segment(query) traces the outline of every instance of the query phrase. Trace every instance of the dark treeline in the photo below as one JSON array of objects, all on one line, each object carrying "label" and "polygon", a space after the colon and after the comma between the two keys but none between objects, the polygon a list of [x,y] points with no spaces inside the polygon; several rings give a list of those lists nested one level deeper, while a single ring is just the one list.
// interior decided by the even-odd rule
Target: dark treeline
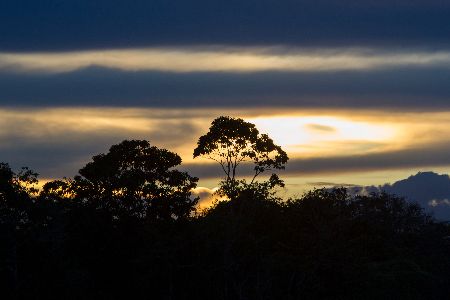
[{"label": "dark treeline", "polygon": [[[95,156],[74,178],[49,182],[39,191],[34,188],[38,175],[26,168],[16,173],[6,164],[0,164],[0,278],[2,299],[120,299],[137,297],[150,299],[447,299],[450,291],[450,227],[425,214],[421,207],[394,195],[380,194],[351,196],[344,189],[314,190],[296,199],[278,199],[273,188],[284,184],[275,174],[262,183],[254,179],[264,171],[282,169],[288,156],[266,136],[259,134],[254,126],[241,120],[221,117],[215,120],[208,134],[200,138],[194,156],[207,156],[219,162],[225,174],[218,193],[228,198],[203,211],[196,210],[198,200],[190,195],[198,179],[176,169],[182,159],[174,153],[152,146],[146,141],[125,141],[112,147],[108,153]],[[255,164],[255,175],[250,182],[236,178],[237,165],[249,159]]]}]

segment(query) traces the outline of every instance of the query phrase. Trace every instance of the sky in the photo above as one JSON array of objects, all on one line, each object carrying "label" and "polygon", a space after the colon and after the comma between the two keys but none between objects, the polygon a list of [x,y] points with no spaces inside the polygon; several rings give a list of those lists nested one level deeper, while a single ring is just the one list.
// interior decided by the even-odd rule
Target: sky
[{"label": "sky", "polygon": [[255,124],[262,133],[268,133],[290,156],[286,170],[279,174],[288,183],[281,194],[293,195],[315,186],[328,185],[379,185],[391,183],[423,170],[450,174],[450,7],[449,1],[351,0],[238,0],[219,1],[215,0],[137,0],[131,1],[107,0],[2,0],[0,6],[0,159],[14,167],[27,166],[37,171],[44,180],[73,176],[93,155],[104,152],[124,139],[147,139],[154,145],[177,152],[183,159],[182,168],[199,177],[201,192],[210,191],[217,186],[220,169],[206,160],[191,158],[198,137],[206,133],[212,120],[221,115],[240,117]]}]

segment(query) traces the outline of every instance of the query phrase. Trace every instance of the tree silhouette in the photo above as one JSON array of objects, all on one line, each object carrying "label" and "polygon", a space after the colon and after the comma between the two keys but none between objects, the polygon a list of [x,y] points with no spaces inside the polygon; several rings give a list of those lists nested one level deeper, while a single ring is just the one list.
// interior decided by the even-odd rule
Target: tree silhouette
[{"label": "tree silhouette", "polygon": [[[239,191],[236,202],[226,201],[218,202],[197,217],[185,218],[195,202],[189,196],[189,185],[195,185],[195,178],[173,169],[180,161],[176,154],[151,146],[145,141],[125,141],[112,147],[108,153],[95,156],[75,179],[56,180],[46,184],[38,196],[35,191],[36,174],[26,168],[15,174],[7,164],[0,164],[0,286],[4,299],[52,298],[55,294],[70,299],[121,299],[126,297],[166,299],[403,299],[447,299],[450,292],[449,224],[437,222],[418,206],[400,197],[383,193],[364,196],[349,194],[345,188],[312,190],[299,198],[273,202],[259,185]],[[209,282],[199,289],[198,282]]]},{"label": "tree silhouette", "polygon": [[18,287],[19,251],[19,241],[24,232],[28,231],[33,225],[33,205],[32,198],[37,192],[35,186],[37,183],[37,173],[34,172],[27,168],[23,168],[17,173],[13,171],[7,163],[0,163],[0,234],[1,238],[0,247],[0,281],[7,284],[6,289],[2,289],[4,296],[8,298],[8,294]]},{"label": "tree silhouette", "polygon": [[31,196],[36,194],[38,191],[35,186],[38,182],[37,177],[38,174],[27,168],[23,168],[16,174],[7,163],[0,163],[0,223],[9,222],[19,227],[27,223],[29,218],[28,211],[31,204]]},{"label": "tree silhouette", "polygon": [[[196,202],[189,193],[196,184],[197,179],[175,169],[181,162],[180,157],[170,151],[152,146],[146,141],[125,141],[111,147],[108,153],[95,156],[74,179],[55,180],[44,185],[40,193],[36,191],[37,174],[26,168],[16,173],[6,163],[0,163],[0,286],[2,299],[42,299],[57,296],[69,299],[130,298],[185,299],[447,299],[450,292],[450,224],[437,222],[418,205],[397,196],[384,193],[365,195],[355,195],[344,188],[313,190],[298,198],[274,202],[269,191],[278,179],[274,176],[261,184],[254,179],[262,172],[283,167],[288,157],[275,158],[283,152],[266,137],[260,136],[254,126],[239,119],[220,117],[217,122],[232,123],[228,130],[211,130],[216,136],[201,139],[207,149],[196,149],[198,155],[209,155],[219,161],[228,175],[224,181],[237,183],[233,201],[219,201],[198,215],[189,218]],[[255,174],[251,183],[235,179],[238,163],[253,162]],[[199,287],[198,282],[208,283]]]},{"label": "tree silhouette", "polygon": [[[273,141],[267,134],[260,134],[254,124],[247,122],[240,118],[234,118],[226,116],[222,116],[215,119],[212,123],[208,133],[200,137],[193,155],[194,158],[201,156],[218,162],[225,174],[225,179],[222,183],[221,191],[231,198],[235,198],[240,184],[248,188],[250,186],[256,187],[255,180],[257,176],[266,171],[277,169],[284,169],[288,159],[287,154],[277,145]],[[250,162],[254,164],[253,172],[253,177],[248,185],[244,180],[237,180],[236,175],[237,169],[242,163]],[[273,173],[268,182],[270,182],[263,187],[270,188],[276,185],[282,185],[282,181]]]},{"label": "tree silhouette", "polygon": [[92,161],[82,168],[71,184],[71,189],[77,199],[82,201],[87,200],[94,202],[99,206],[115,212],[117,218],[121,215],[134,216],[140,218],[162,219],[183,218],[189,216],[198,200],[191,197],[191,189],[196,187],[197,178],[191,177],[188,173],[172,169],[181,163],[181,158],[176,154],[165,149],[160,149],[143,140],[130,140],[112,146],[107,154],[101,154],[94,156]]}]

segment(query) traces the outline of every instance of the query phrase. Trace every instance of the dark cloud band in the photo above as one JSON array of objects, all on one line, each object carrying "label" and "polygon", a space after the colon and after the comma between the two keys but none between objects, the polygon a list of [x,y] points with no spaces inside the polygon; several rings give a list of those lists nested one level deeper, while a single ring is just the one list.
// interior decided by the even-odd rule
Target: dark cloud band
[{"label": "dark cloud band", "polygon": [[[450,165],[450,154],[448,150],[450,146],[449,142],[444,144],[431,145],[428,147],[421,147],[401,150],[368,154],[348,156],[334,156],[319,158],[313,158],[303,159],[297,158],[289,160],[286,170],[281,172],[281,176],[298,175],[329,174],[355,173],[359,172],[370,171],[388,170],[444,166]],[[190,164],[192,165],[185,165],[186,169],[191,171],[194,175],[203,178],[215,178],[221,175],[218,165],[213,164],[205,165]],[[248,176],[252,175],[252,168],[243,168],[240,174],[244,176]]]},{"label": "dark cloud band", "polygon": [[303,108],[394,108],[400,110],[450,110],[450,87],[448,79],[450,75],[450,68],[444,67],[429,66],[427,67],[405,67],[379,70],[327,72],[271,72],[237,73],[213,72],[177,73],[150,71],[131,72],[94,67],[69,73],[57,74],[34,74],[7,72],[0,73],[0,105],[5,106],[26,106],[39,107],[70,106],[101,106],[168,107],[249,107],[253,106],[264,107],[281,106]]},{"label": "dark cloud band", "polygon": [[378,46],[391,45],[448,46],[450,4],[445,1],[406,1],[402,0],[380,1],[365,0],[353,1],[323,0],[231,0],[227,1],[211,0],[151,0],[136,0],[132,1],[120,0],[71,0],[67,1],[47,0],[3,0],[0,4],[0,51],[42,51],[131,47],[156,45],[219,44],[248,45],[271,45],[276,44],[309,46],[366,45]]}]

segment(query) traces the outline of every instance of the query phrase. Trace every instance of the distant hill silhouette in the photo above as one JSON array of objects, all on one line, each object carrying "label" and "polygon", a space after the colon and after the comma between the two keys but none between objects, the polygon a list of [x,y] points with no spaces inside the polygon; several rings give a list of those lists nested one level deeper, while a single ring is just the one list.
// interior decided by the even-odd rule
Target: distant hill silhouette
[{"label": "distant hill silhouette", "polygon": [[416,174],[392,184],[387,184],[380,186],[352,187],[348,189],[353,193],[366,193],[384,191],[388,193],[406,197],[408,201],[419,203],[428,212],[432,213],[439,220],[450,220],[450,177],[446,174],[441,175],[434,172],[420,172]]}]

